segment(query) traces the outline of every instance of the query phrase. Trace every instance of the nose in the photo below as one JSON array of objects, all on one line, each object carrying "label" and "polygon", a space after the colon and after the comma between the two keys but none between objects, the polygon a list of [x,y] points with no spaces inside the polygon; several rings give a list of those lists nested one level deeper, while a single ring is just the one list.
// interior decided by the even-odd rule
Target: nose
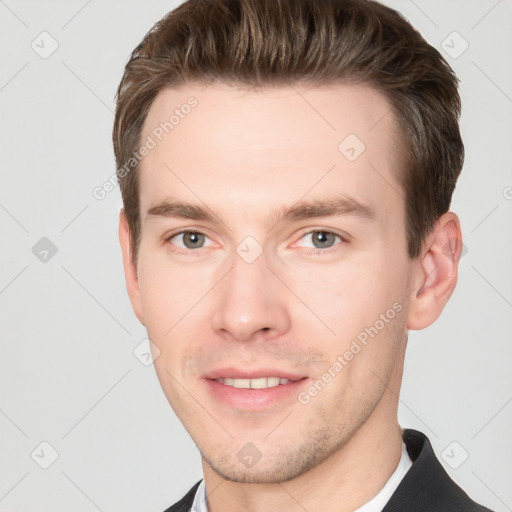
[{"label": "nose", "polygon": [[267,262],[264,253],[255,261],[249,264],[237,254],[233,256],[231,269],[216,288],[215,309],[212,317],[212,329],[221,336],[243,342],[248,341],[262,335],[271,338],[278,336],[290,328],[290,317],[286,302],[286,289],[273,272],[267,266]]}]

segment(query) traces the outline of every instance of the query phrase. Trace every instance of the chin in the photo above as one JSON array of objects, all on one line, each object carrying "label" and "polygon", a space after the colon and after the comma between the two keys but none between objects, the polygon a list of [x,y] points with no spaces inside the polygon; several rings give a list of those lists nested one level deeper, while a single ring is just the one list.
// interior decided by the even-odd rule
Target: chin
[{"label": "chin", "polygon": [[261,466],[257,470],[256,467],[242,469],[235,464],[218,466],[207,461],[213,471],[223,479],[231,482],[251,484],[272,484],[285,482],[295,478],[308,470],[292,470],[296,468],[281,468],[270,465]]},{"label": "chin", "polygon": [[311,439],[295,447],[270,447],[261,452],[250,442],[245,444],[234,454],[216,454],[212,455],[200,450],[203,459],[217,475],[226,480],[239,483],[265,484],[287,482],[309,471],[329,457],[338,448],[330,445],[325,438],[324,444]]}]

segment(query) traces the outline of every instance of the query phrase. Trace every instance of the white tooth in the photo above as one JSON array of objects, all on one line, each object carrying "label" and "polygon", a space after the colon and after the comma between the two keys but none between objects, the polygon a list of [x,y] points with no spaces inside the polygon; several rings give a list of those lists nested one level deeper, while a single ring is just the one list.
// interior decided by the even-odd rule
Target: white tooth
[{"label": "white tooth", "polygon": [[251,379],[250,381],[250,385],[251,389],[264,389],[268,387],[267,384],[267,379],[268,378],[264,377],[263,378],[259,378]]},{"label": "white tooth", "polygon": [[249,388],[251,387],[250,382],[251,384],[251,380],[249,379],[232,379],[233,381],[232,385],[236,388]]},{"label": "white tooth", "polygon": [[217,379],[220,383],[237,388],[242,389],[264,389],[274,387],[292,382],[291,380],[285,378],[273,377],[264,377],[260,378],[250,379],[245,379],[225,378]]},{"label": "white tooth", "polygon": [[281,379],[277,377],[268,377],[267,382],[268,380],[267,386],[270,387],[274,387],[279,385]]}]

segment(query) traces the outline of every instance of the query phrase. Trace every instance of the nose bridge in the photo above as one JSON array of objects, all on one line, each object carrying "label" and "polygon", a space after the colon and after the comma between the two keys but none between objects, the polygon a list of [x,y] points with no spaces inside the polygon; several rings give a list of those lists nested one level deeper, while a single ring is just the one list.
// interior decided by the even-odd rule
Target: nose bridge
[{"label": "nose bridge", "polygon": [[255,256],[255,247],[251,247],[251,240],[240,244],[231,259],[231,268],[220,284],[214,307],[214,313],[212,317],[213,328],[216,332],[224,334],[228,333],[235,339],[241,341],[247,341],[264,329],[276,333],[286,331],[289,327],[289,318],[284,295],[284,290],[280,290],[279,282],[268,267],[268,259],[265,254],[260,248],[260,254]]}]

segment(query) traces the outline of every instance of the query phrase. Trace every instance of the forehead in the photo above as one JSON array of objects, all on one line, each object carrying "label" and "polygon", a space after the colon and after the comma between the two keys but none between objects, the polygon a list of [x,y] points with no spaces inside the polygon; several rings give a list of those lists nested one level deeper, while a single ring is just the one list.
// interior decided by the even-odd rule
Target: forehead
[{"label": "forehead", "polygon": [[153,147],[140,164],[141,213],[170,194],[194,202],[203,197],[218,201],[217,206],[263,207],[272,203],[277,207],[308,195],[315,198],[338,191],[372,205],[379,201],[383,206],[401,198],[397,179],[399,162],[395,118],[384,95],[370,87],[340,83],[318,87],[290,86],[255,90],[215,83],[208,85],[188,84],[179,88],[167,88],[161,91],[152,104],[143,127],[141,142],[152,140]]}]

